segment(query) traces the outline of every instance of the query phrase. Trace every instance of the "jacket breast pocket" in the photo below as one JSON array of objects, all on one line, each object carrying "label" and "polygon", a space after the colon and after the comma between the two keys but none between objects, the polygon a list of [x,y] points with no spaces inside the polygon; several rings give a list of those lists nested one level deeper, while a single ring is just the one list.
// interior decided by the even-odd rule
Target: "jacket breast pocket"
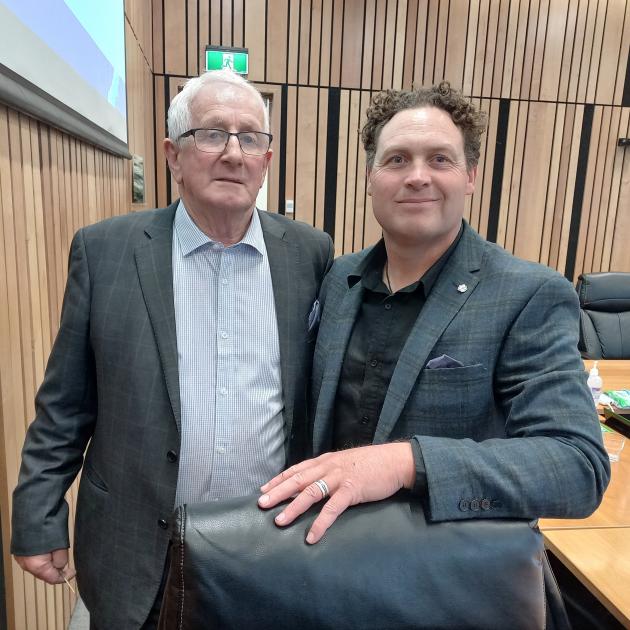
[{"label": "jacket breast pocket", "polygon": [[470,437],[474,438],[480,423],[490,415],[493,404],[492,383],[491,374],[481,363],[462,367],[434,369],[423,369],[405,407],[402,418],[406,433],[413,434],[434,435],[457,438]]}]

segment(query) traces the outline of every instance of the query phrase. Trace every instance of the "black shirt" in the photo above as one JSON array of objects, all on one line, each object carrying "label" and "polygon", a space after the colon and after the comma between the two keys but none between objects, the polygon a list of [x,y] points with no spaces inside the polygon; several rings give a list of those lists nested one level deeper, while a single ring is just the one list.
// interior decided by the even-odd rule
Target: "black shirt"
[{"label": "black shirt", "polygon": [[361,281],[363,291],[362,304],[352,332],[343,362],[334,410],[333,449],[342,449],[371,444],[393,372],[407,338],[439,275],[459,241],[462,233],[462,229],[446,251],[418,281],[392,294],[381,280],[387,256],[383,239],[378,243],[363,261],[356,274],[348,276],[349,287]]}]

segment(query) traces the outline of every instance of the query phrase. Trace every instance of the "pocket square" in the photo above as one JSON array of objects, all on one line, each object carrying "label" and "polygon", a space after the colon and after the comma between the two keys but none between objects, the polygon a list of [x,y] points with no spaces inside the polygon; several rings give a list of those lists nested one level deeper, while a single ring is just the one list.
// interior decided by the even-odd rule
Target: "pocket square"
[{"label": "pocket square", "polygon": [[321,317],[321,309],[319,300],[316,299],[314,302],[310,312],[308,316],[308,333],[315,329],[318,325]]},{"label": "pocket square", "polygon": [[463,363],[445,354],[443,354],[440,356],[432,359],[427,362],[426,367],[428,369],[436,369],[453,368],[464,367]]}]

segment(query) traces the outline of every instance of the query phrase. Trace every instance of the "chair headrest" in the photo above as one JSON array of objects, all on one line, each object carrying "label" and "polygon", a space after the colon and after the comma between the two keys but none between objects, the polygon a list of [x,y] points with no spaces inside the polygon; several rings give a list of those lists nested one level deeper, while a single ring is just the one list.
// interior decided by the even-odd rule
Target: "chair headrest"
[{"label": "chair headrest", "polygon": [[617,312],[630,311],[630,273],[618,272],[604,272],[600,273],[587,273],[579,276],[576,288],[579,296],[580,306],[587,310],[609,312]]}]

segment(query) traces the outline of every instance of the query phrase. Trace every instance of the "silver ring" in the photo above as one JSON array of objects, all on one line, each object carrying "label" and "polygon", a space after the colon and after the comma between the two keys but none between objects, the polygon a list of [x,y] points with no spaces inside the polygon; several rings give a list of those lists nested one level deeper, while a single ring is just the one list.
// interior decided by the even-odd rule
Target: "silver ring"
[{"label": "silver ring", "polygon": [[329,489],[327,483],[322,479],[314,481],[314,484],[318,487],[322,494],[322,499],[326,499],[329,495]]}]

